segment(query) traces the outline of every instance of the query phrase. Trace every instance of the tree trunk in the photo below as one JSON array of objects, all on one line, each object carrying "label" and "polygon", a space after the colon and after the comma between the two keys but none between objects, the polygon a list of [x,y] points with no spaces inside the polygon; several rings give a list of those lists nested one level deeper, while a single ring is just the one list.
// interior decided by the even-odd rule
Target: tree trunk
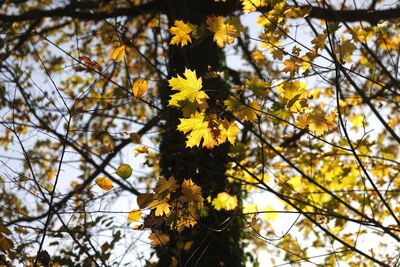
[{"label": "tree trunk", "polygon": [[[178,266],[243,266],[243,254],[240,242],[240,237],[242,226],[239,218],[235,218],[233,212],[217,212],[210,209],[208,216],[204,218],[192,229],[185,230],[180,234],[170,232],[171,240],[167,248],[160,248],[157,252],[159,259],[158,266],[171,266],[172,257],[179,259]],[[165,177],[175,177],[179,184],[185,179],[191,179],[202,188],[203,195],[215,197],[217,193],[225,191],[233,186],[228,184],[225,174],[228,159],[227,154],[229,145],[221,145],[211,150],[203,148],[186,148],[184,135],[176,130],[181,114],[179,110],[167,106],[171,91],[169,87],[160,93],[163,103],[163,117],[164,125],[160,149],[160,162],[161,174]],[[168,51],[169,71],[170,75],[182,74],[186,68],[196,71],[198,77],[204,75],[209,69],[218,70],[223,69],[224,57],[223,50],[216,45],[211,34],[197,40],[191,45],[183,47],[177,46],[170,46]],[[237,1],[228,1],[224,3],[216,3],[212,0],[193,1],[189,0],[168,1],[167,14],[169,23],[173,24],[175,20],[182,20],[201,27],[205,27],[206,17],[211,15],[226,14],[238,5]],[[226,83],[220,78],[203,79],[203,86],[210,98],[208,102],[210,109],[216,108],[217,103],[223,101],[228,95],[229,89]],[[183,242],[194,241],[190,250],[181,249]],[[234,191],[240,200],[239,190]]]}]

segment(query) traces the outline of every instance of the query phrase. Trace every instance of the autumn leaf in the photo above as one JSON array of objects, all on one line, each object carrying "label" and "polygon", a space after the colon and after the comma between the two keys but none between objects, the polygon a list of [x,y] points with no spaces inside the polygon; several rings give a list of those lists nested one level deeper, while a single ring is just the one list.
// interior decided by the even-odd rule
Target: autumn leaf
[{"label": "autumn leaf", "polygon": [[178,187],[178,186],[174,177],[170,177],[169,179],[163,178],[165,177],[160,177],[158,181],[157,186],[154,190],[154,191],[156,194],[160,194],[166,191],[171,192],[169,193],[175,192],[175,191]]},{"label": "autumn leaf", "polygon": [[147,81],[145,79],[139,78],[140,79],[136,79],[133,85],[132,90],[134,96],[138,98],[139,98],[143,97],[147,90]]},{"label": "autumn leaf", "polygon": [[238,200],[236,196],[232,196],[225,192],[220,192],[222,193],[218,193],[217,197],[213,199],[212,204],[216,210],[219,210],[223,209],[228,210],[233,210],[237,207],[238,203]]},{"label": "autumn leaf", "polygon": [[212,133],[210,128],[208,126],[208,121],[205,121],[205,114],[197,112],[189,118],[184,118],[180,119],[180,123],[177,128],[180,132],[181,131],[186,134],[187,139],[186,144],[187,147],[193,147],[195,146],[200,147],[200,144],[203,140],[202,146],[210,149],[214,147],[217,143]]},{"label": "autumn leaf", "polygon": [[231,123],[225,120],[219,124],[219,131],[220,129],[219,135],[217,139],[218,140],[218,144],[222,144],[223,143],[227,140],[232,144],[235,144],[236,139],[238,134],[239,134],[240,130],[236,123],[235,122],[231,122]]},{"label": "autumn leaf", "polygon": [[106,133],[104,133],[101,137],[101,144],[100,151],[103,153],[110,153],[114,151],[115,147],[115,142],[112,136]]},{"label": "autumn leaf", "polygon": [[169,101],[169,106],[181,107],[180,101],[186,100],[192,103],[196,103],[200,106],[206,105],[206,100],[210,97],[203,91],[201,91],[202,85],[202,81],[201,77],[197,79],[196,72],[189,69],[185,69],[184,78],[178,75],[174,77],[169,80],[169,85],[173,90],[180,91],[170,97],[172,98]]},{"label": "autumn leaf", "polygon": [[255,121],[257,118],[257,114],[258,116],[261,112],[261,108],[259,104],[258,104],[256,100],[252,100],[248,105],[240,105],[238,109],[239,110],[234,111],[234,114],[238,119],[248,121]]},{"label": "autumn leaf", "polygon": [[146,208],[154,199],[155,194],[142,193],[144,194],[140,194],[137,196],[137,200],[136,200],[139,207],[140,208]]},{"label": "autumn leaf", "polygon": [[233,25],[229,23],[225,23],[225,18],[221,16],[215,17],[216,16],[211,16],[207,18],[206,22],[208,26],[207,28],[214,33],[214,35],[213,39],[217,44],[219,47],[223,48],[225,44],[225,43],[230,44],[232,44],[237,36],[238,36],[238,32],[234,25]]},{"label": "autumn leaf", "polygon": [[266,0],[243,0],[242,3],[243,8],[243,12],[247,13],[252,12],[258,10],[256,9],[262,7],[266,5]]},{"label": "autumn leaf", "polygon": [[155,230],[154,232],[150,234],[149,239],[151,240],[151,244],[153,247],[164,246],[169,243],[170,239],[170,237],[166,234],[159,230]]},{"label": "autumn leaf", "polygon": [[203,199],[201,189],[201,187],[195,184],[194,183],[191,179],[185,179],[181,186],[181,190],[185,200],[188,201],[193,201],[203,203]]},{"label": "autumn leaf", "polygon": [[6,237],[0,236],[0,250],[9,250],[13,248],[14,246],[14,244],[12,240]]},{"label": "autumn leaf", "polygon": [[149,152],[149,150],[147,146],[145,146],[139,145],[141,146],[137,146],[134,150],[134,156],[138,156],[140,154],[148,154]]},{"label": "autumn leaf", "polygon": [[313,114],[308,117],[309,119],[309,129],[314,132],[317,136],[321,136],[322,135],[327,131],[328,131],[328,126],[325,122],[324,115],[322,114]]},{"label": "autumn leaf", "polygon": [[117,169],[115,173],[119,176],[124,179],[128,179],[131,175],[132,173],[132,169],[130,165],[126,164],[121,164]]},{"label": "autumn leaf", "polygon": [[185,23],[181,20],[177,20],[174,22],[174,26],[169,29],[169,31],[173,36],[171,39],[170,44],[175,45],[179,45],[179,43],[182,47],[185,46],[189,41],[191,44],[191,40],[190,33],[192,32],[192,28],[190,24],[189,23]]},{"label": "autumn leaf", "polygon": [[152,209],[155,209],[155,215],[158,216],[168,215],[171,211],[170,207],[172,206],[166,201],[153,200],[149,205]]},{"label": "autumn leaf", "polygon": [[141,138],[140,134],[136,133],[137,132],[133,132],[129,134],[130,139],[132,143],[137,144],[141,143],[140,142],[140,138]]},{"label": "autumn leaf", "polygon": [[115,62],[119,62],[124,58],[125,52],[125,45],[122,45],[118,47],[113,50],[112,54],[112,58]]},{"label": "autumn leaf", "polygon": [[271,205],[268,204],[263,211],[264,215],[264,220],[266,221],[270,220],[275,221],[278,216],[278,212],[274,209],[273,209]]},{"label": "autumn leaf", "polygon": [[3,233],[7,235],[10,235],[11,233],[11,231],[5,226],[4,225],[1,219],[0,220],[0,233],[1,231],[0,236],[2,232]]},{"label": "autumn leaf", "polygon": [[142,210],[135,209],[130,212],[129,212],[128,216],[128,220],[131,222],[135,222],[141,219],[142,212],[140,211]]},{"label": "autumn leaf", "polygon": [[95,182],[100,188],[107,191],[113,188],[113,185],[110,179],[105,177],[100,177],[96,179]]},{"label": "autumn leaf", "polygon": [[291,77],[295,76],[293,75],[299,72],[300,66],[292,56],[292,58],[287,60],[283,61],[283,63],[285,67],[283,69],[284,72],[289,72]]}]

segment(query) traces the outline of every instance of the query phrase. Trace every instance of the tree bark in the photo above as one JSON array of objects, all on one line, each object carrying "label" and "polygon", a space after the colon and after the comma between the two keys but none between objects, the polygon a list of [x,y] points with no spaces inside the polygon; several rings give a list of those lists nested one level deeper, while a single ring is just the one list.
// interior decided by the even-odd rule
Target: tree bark
[{"label": "tree bark", "polygon": [[[168,102],[170,98],[171,90],[166,86],[165,91],[160,92],[164,112],[163,117],[164,125],[160,147],[160,162],[161,174],[166,177],[175,177],[179,184],[185,179],[191,178],[195,183],[202,187],[203,196],[215,197],[217,193],[230,189],[235,190],[227,181],[225,173],[228,160],[228,145],[222,145],[210,150],[203,148],[186,148],[184,135],[176,130],[181,114],[179,110],[168,107]],[[186,230],[180,234],[170,232],[171,240],[167,250],[162,248],[157,251],[159,259],[158,266],[171,266],[172,256],[179,258],[179,266],[243,266],[243,252],[240,243],[240,238],[242,227],[240,219],[235,217],[232,212],[218,212],[210,210],[208,216],[204,218],[192,229]],[[196,70],[197,76],[201,76],[207,72],[210,67],[214,70],[219,70],[223,68],[224,56],[223,50],[216,45],[211,34],[198,40],[192,45],[183,47],[177,46],[170,46],[168,53],[170,75],[182,74],[186,68]],[[170,24],[179,19],[201,27],[205,25],[206,17],[212,15],[216,15],[217,9],[213,0],[192,1],[188,0],[168,1],[167,14]],[[210,98],[208,102],[210,109],[216,108],[217,103],[224,100],[228,96],[229,90],[227,84],[220,78],[203,79],[203,86]],[[238,5],[238,1],[227,1],[225,10],[221,8],[221,3],[217,3],[220,11],[226,11]],[[179,249],[179,242],[194,241],[189,251]],[[240,198],[238,189],[234,192]]]}]

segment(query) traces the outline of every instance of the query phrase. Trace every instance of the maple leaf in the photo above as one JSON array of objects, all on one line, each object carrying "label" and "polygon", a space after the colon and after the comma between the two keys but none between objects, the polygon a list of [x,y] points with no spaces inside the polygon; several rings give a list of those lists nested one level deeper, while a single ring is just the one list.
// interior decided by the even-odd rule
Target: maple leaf
[{"label": "maple leaf", "polygon": [[258,10],[256,9],[262,7],[266,5],[266,0],[243,0],[242,3],[243,8],[243,12],[246,13],[252,12]]},{"label": "maple leaf", "polygon": [[285,55],[285,51],[282,49],[274,49],[271,53],[273,57],[273,59],[275,59],[282,60],[284,55]]},{"label": "maple leaf", "polygon": [[237,207],[238,203],[238,200],[236,196],[232,196],[225,192],[220,192],[222,193],[218,193],[217,197],[212,201],[212,204],[216,210],[224,209],[227,210],[233,210]]},{"label": "maple leaf", "polygon": [[282,83],[277,89],[278,93],[287,100],[286,104],[290,111],[293,112],[302,112],[307,105],[306,103],[308,95],[308,93],[306,89],[306,83],[305,83],[301,81],[294,81],[296,82],[292,82]]},{"label": "maple leaf", "polygon": [[167,215],[171,212],[170,208],[171,206],[168,202],[164,201],[154,200],[148,205],[153,209],[155,209],[155,215],[158,216]]},{"label": "maple leaf", "polygon": [[184,200],[187,201],[193,201],[203,203],[203,199],[201,191],[201,187],[196,185],[191,179],[185,179],[182,184],[181,187],[182,194],[184,195]]},{"label": "maple leaf", "polygon": [[296,126],[302,129],[304,129],[308,128],[308,114],[303,114],[305,115],[298,116],[295,123],[293,124]]},{"label": "maple leaf", "polygon": [[135,209],[130,212],[129,212],[128,216],[128,220],[131,222],[135,222],[141,219],[141,215],[142,215],[141,211],[137,209]]},{"label": "maple leaf", "polygon": [[225,142],[227,140],[232,144],[234,144],[237,136],[240,131],[240,130],[236,123],[235,122],[229,123],[229,122],[225,120],[221,123],[220,122],[219,127],[220,133],[218,139],[218,143],[221,144]]},{"label": "maple leaf", "polygon": [[119,62],[120,61],[124,58],[125,52],[125,45],[122,45],[118,47],[113,50],[112,54],[112,58],[115,62]]},{"label": "maple leaf", "polygon": [[349,116],[349,120],[350,120],[352,124],[354,129],[358,129],[364,125],[365,123],[365,117],[363,115],[357,114],[353,114]]},{"label": "maple leaf", "polygon": [[250,203],[243,207],[243,209],[242,213],[249,216],[250,217],[254,217],[258,212],[258,208],[256,204],[254,204]]},{"label": "maple leaf", "polygon": [[275,221],[278,216],[278,212],[274,209],[273,209],[271,205],[268,204],[265,208],[265,210],[263,210],[264,214],[264,220],[266,221],[270,220]]},{"label": "maple leaf", "polygon": [[318,109],[308,116],[309,124],[309,129],[314,132],[317,136],[321,136],[322,135],[329,130],[330,126],[327,121],[325,117],[325,113],[322,110]]},{"label": "maple leaf", "polygon": [[214,33],[214,35],[213,39],[217,44],[219,47],[223,48],[225,44],[225,43],[230,44],[234,43],[234,38],[238,36],[238,32],[234,25],[233,25],[229,23],[225,23],[225,21],[224,17],[220,16],[216,17],[214,16],[207,17],[207,18],[206,22],[208,26],[207,28]]},{"label": "maple leaf", "polygon": [[144,193],[138,195],[136,200],[139,207],[140,208],[146,208],[154,199],[154,194]]},{"label": "maple leaf", "polygon": [[111,180],[105,177],[100,177],[96,179],[95,182],[100,188],[107,191],[113,188],[113,186]]},{"label": "maple leaf", "polygon": [[292,58],[284,61],[283,62],[285,66],[283,70],[285,72],[289,72],[291,77],[295,76],[293,75],[299,72],[300,64],[299,66],[294,58]]},{"label": "maple leaf", "polygon": [[136,79],[133,85],[132,90],[134,96],[139,98],[143,97],[146,92],[147,88],[147,81],[145,79],[139,78],[140,79]]},{"label": "maple leaf", "polygon": [[151,240],[151,244],[153,247],[164,246],[170,241],[170,237],[166,234],[159,230],[157,230],[150,234],[149,239]]},{"label": "maple leaf", "polygon": [[191,44],[191,40],[190,33],[192,32],[192,28],[190,24],[189,23],[185,23],[181,20],[176,20],[174,23],[175,26],[171,27],[169,31],[173,36],[170,42],[170,44],[175,45],[179,45],[179,43],[182,47],[185,46],[189,41]]},{"label": "maple leaf", "polygon": [[180,131],[186,134],[189,133],[186,137],[187,137],[186,146],[191,147],[195,146],[200,147],[201,140],[203,140],[202,146],[210,149],[214,147],[217,143],[209,126],[208,121],[205,121],[205,114],[197,112],[190,117],[191,118],[186,118],[180,119],[180,123],[177,128]]},{"label": "maple leaf", "polygon": [[345,60],[346,61],[351,62],[351,56],[352,56],[354,51],[356,48],[356,47],[351,40],[344,40],[337,48],[339,55],[341,60]]},{"label": "maple leaf", "polygon": [[157,186],[154,190],[154,191],[156,194],[160,194],[166,191],[170,192],[171,193],[175,191],[178,187],[178,186],[174,177],[167,179],[163,177],[160,177],[158,181]]},{"label": "maple leaf", "polygon": [[185,78],[178,75],[176,78],[174,77],[169,80],[169,86],[174,90],[181,91],[171,96],[171,98],[169,101],[169,106],[181,107],[180,101],[187,100],[192,103],[196,103],[200,106],[206,105],[206,100],[210,97],[203,91],[201,91],[202,85],[202,81],[201,77],[197,79],[196,72],[186,68],[184,74]]},{"label": "maple leaf", "polygon": [[248,103],[248,105],[240,105],[237,111],[234,111],[234,115],[239,119],[250,121],[254,121],[257,119],[257,115],[261,113],[261,108],[259,104],[258,104],[256,100],[251,101],[253,102]]}]

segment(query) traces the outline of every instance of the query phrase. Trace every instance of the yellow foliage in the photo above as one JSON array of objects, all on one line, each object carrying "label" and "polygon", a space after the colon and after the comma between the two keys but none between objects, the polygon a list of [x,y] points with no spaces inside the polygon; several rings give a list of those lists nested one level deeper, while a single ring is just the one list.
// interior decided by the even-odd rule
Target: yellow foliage
[{"label": "yellow foliage", "polygon": [[140,79],[136,79],[133,85],[132,90],[134,96],[139,98],[143,97],[147,90],[147,81],[145,79],[139,78]]},{"label": "yellow foliage", "polygon": [[233,25],[229,23],[225,23],[225,21],[224,17],[220,16],[216,17],[215,16],[211,16],[207,18],[206,22],[210,31],[214,33],[214,35],[213,39],[217,44],[219,47],[223,48],[225,44],[225,43],[230,44],[232,44],[237,36],[238,36],[238,32],[234,25]]},{"label": "yellow foliage", "polygon": [[236,196],[234,194],[233,196],[225,192],[220,192],[222,193],[218,193],[217,197],[213,199],[212,204],[216,210],[220,210],[222,209],[229,210],[235,210],[238,204],[238,200]]},{"label": "yellow foliage", "polygon": [[101,189],[109,191],[107,190],[109,190],[113,188],[113,185],[110,179],[105,177],[100,177],[96,179],[95,182]]},{"label": "yellow foliage", "polygon": [[252,12],[258,10],[256,9],[262,7],[266,5],[266,0],[242,0],[243,12],[247,13]]},{"label": "yellow foliage", "polygon": [[185,134],[188,133],[187,137],[186,146],[191,147],[195,146],[200,147],[200,142],[203,140],[202,146],[210,149],[214,147],[217,143],[215,140],[210,128],[208,127],[209,125],[208,121],[205,121],[205,114],[197,112],[190,117],[191,118],[186,118],[180,119],[180,123],[177,129]]},{"label": "yellow foliage", "polygon": [[206,106],[206,100],[210,97],[203,91],[201,91],[202,85],[202,81],[201,77],[197,79],[196,72],[189,69],[185,69],[184,78],[178,75],[176,78],[174,77],[169,80],[169,85],[173,90],[180,91],[170,97],[169,104],[170,106],[181,107],[180,102],[186,100],[192,103],[197,103],[200,107],[205,108]]},{"label": "yellow foliage", "polygon": [[169,31],[173,36],[170,42],[170,44],[175,45],[181,45],[181,47],[185,46],[189,41],[191,44],[191,40],[190,33],[192,32],[192,28],[190,24],[189,23],[185,23],[181,20],[177,20],[174,22],[174,26],[169,29]]},{"label": "yellow foliage", "polygon": [[118,47],[113,50],[112,55],[112,59],[116,62],[121,62],[119,61],[123,60],[125,53],[125,45],[122,45]]},{"label": "yellow foliage", "polygon": [[141,211],[137,209],[135,209],[130,212],[129,212],[128,216],[128,220],[131,222],[135,222],[141,219],[141,215],[142,215]]},{"label": "yellow foliage", "polygon": [[151,241],[152,248],[153,247],[164,246],[168,244],[170,240],[170,237],[166,234],[159,230],[156,230],[150,234],[149,238]]}]

